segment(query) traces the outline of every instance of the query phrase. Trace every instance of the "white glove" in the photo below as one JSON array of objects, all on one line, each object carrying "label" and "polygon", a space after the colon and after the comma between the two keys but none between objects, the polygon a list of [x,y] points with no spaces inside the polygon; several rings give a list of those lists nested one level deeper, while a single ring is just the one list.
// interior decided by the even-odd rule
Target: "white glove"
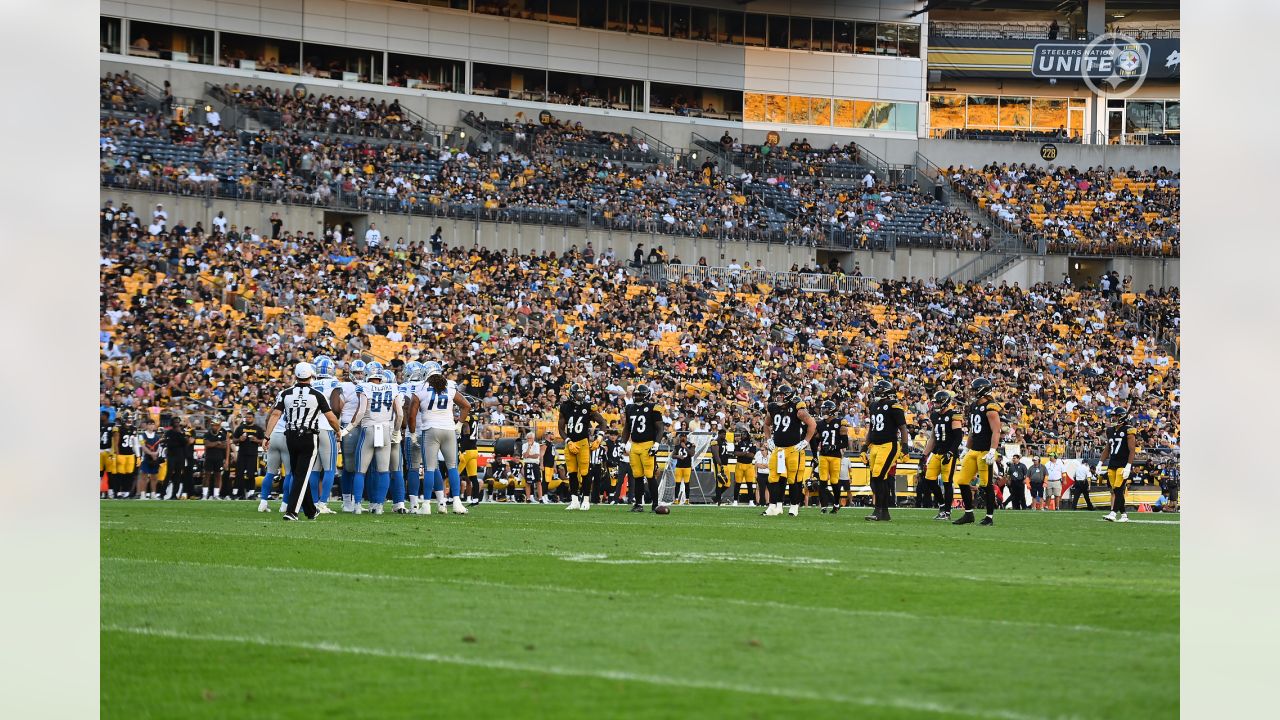
[{"label": "white glove", "polygon": [[986,453],[984,457],[984,461],[988,464],[994,463],[997,456],[997,451],[993,448]]},{"label": "white glove", "polygon": [[632,445],[632,441],[627,441],[624,445],[624,447],[625,451],[629,453],[631,449]]},{"label": "white glove", "polygon": [[1122,471],[1122,478],[1127,480],[1130,477],[1132,466],[1131,464],[1126,464]]},{"label": "white glove", "polygon": [[802,440],[792,448],[799,453],[804,453],[808,446],[808,443]]},{"label": "white glove", "polygon": [[735,447],[734,443],[730,442],[726,442],[725,448],[726,452],[733,452],[735,448]]},{"label": "white glove", "polygon": [[351,425],[341,427],[338,433],[338,439],[340,440],[344,438],[349,434],[351,430]]},{"label": "white glove", "polygon": [[391,435],[391,444],[400,444],[402,440],[402,435],[401,431],[397,429]]},{"label": "white glove", "polygon": [[766,442],[766,447],[767,451],[772,452],[775,448],[775,446],[772,439],[768,439]]}]

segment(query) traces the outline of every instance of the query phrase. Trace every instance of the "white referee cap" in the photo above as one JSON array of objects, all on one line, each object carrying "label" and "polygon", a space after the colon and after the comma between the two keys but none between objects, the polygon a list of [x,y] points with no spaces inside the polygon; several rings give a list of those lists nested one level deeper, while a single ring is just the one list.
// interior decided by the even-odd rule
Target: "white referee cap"
[{"label": "white referee cap", "polygon": [[315,376],[316,372],[315,366],[307,362],[300,362],[295,367],[294,373],[296,378],[301,379],[309,379]]}]

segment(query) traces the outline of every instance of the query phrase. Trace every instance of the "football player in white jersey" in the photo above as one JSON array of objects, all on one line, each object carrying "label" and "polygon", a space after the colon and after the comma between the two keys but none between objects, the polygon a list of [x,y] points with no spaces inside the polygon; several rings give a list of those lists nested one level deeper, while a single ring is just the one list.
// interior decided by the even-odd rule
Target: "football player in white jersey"
[{"label": "football player in white jersey", "polygon": [[394,401],[396,408],[396,417],[391,435],[390,478],[390,495],[393,502],[393,512],[400,514],[405,514],[405,485],[403,473],[403,455],[402,448],[404,437],[404,411],[407,400],[403,386],[396,383],[395,372],[386,368],[383,372],[384,383],[394,388]]},{"label": "football player in white jersey", "polygon": [[[350,427],[359,405],[358,398],[361,385],[366,379],[366,365],[363,360],[357,359],[349,362],[344,380],[339,383],[337,402],[331,401],[331,407],[344,427]],[[355,495],[353,485],[357,450],[359,441],[358,432],[348,432],[342,439],[342,459],[343,467],[341,478],[343,500],[342,511],[347,512],[354,512],[357,505],[363,498]]]},{"label": "football player in white jersey", "polygon": [[[336,435],[330,427],[323,425],[320,429],[317,441],[317,465],[313,466],[310,486],[317,511],[322,514],[333,514],[328,505],[335,476],[338,448]],[[333,399],[340,394],[339,387],[340,383],[335,376],[336,365],[332,359],[326,356],[318,356],[312,363],[316,369],[316,376],[311,385],[328,399],[332,405]]]},{"label": "football player in white jersey", "polygon": [[406,414],[405,420],[406,424],[402,442],[404,475],[407,483],[406,491],[408,498],[408,513],[417,514],[421,512],[421,508],[426,505],[422,479],[420,471],[421,458],[416,435],[408,430],[407,423],[408,407],[420,387],[425,376],[423,363],[412,361],[405,365],[406,381],[400,385],[404,398]]},{"label": "football player in white jersey", "polygon": [[[288,493],[286,487],[291,465],[284,431],[286,426],[285,422],[277,422],[269,436],[263,442],[266,454],[266,472],[262,484],[258,512],[269,512],[268,500],[271,493],[274,479],[278,475],[282,476],[280,508],[281,513],[286,512]],[[272,408],[279,404],[283,390],[272,403]]]},{"label": "football player in white jersey", "polygon": [[[409,431],[418,433],[425,474],[429,478],[442,461],[447,469],[450,492],[453,499],[453,513],[466,515],[467,511],[460,498],[460,480],[458,470],[458,445],[454,407],[458,408],[461,422],[469,418],[470,404],[458,389],[454,381],[446,379],[438,362],[425,363],[425,382],[412,399],[409,411]],[[443,491],[435,491],[439,512],[447,513]]]},{"label": "football player in white jersey", "polygon": [[370,511],[381,515],[390,483],[390,467],[393,438],[400,421],[402,412],[395,400],[398,389],[394,384],[387,383],[382,365],[376,361],[367,365],[368,381],[360,385],[359,406],[350,425],[359,427],[353,479],[353,493],[356,499],[354,512],[358,514],[362,512],[360,503],[370,465],[374,468],[370,496]]}]

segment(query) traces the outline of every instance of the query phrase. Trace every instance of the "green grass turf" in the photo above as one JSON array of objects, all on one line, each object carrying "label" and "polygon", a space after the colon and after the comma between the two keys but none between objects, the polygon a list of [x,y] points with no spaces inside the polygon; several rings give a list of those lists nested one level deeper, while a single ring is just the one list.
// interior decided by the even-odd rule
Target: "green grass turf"
[{"label": "green grass turf", "polygon": [[333,515],[316,522],[284,523],[277,513],[256,514],[252,503],[109,501],[101,510],[102,709],[104,718],[174,718],[613,717],[1128,718],[1177,717],[1179,680],[1178,527],[1168,516],[1137,514],[1128,526],[1101,522],[1101,513],[999,513],[995,528],[934,523],[931,511],[902,510],[889,525],[865,523],[858,508],[830,517],[808,509],[799,517],[761,518],[755,508],[677,508],[666,518],[605,505],[584,513],[549,507],[480,506],[469,517]]}]

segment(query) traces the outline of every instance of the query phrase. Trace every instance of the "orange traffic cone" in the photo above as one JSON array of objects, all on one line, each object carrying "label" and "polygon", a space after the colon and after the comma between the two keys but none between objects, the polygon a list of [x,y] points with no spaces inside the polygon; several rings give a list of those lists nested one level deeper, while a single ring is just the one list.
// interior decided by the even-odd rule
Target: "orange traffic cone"
[{"label": "orange traffic cone", "polygon": [[1152,512],[1150,504],[1140,504],[1138,510],[1140,512],[1144,512],[1148,513]]},{"label": "orange traffic cone", "polygon": [[108,473],[104,470],[101,478],[100,489],[100,493],[105,493],[109,491],[109,486]]}]

